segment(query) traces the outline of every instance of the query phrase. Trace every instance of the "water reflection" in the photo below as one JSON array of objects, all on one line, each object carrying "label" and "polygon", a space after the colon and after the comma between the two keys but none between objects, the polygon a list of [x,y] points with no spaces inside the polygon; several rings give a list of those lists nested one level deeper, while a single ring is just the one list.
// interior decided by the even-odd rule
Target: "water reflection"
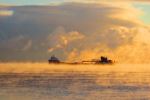
[{"label": "water reflection", "polygon": [[0,76],[0,100],[150,100],[150,73],[148,72],[133,72],[128,71],[124,72],[118,71],[120,72],[112,71],[106,72],[101,70],[97,71],[52,71],[48,73],[1,73]]}]

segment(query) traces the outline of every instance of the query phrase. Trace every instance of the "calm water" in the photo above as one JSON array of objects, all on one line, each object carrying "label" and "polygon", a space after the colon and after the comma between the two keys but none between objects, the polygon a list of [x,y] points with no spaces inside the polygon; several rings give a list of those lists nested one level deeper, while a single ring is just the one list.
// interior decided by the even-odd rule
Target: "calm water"
[{"label": "calm water", "polygon": [[0,64],[0,100],[150,100],[150,70],[149,65],[123,65],[103,66],[86,65],[78,66],[54,65],[38,64]]}]

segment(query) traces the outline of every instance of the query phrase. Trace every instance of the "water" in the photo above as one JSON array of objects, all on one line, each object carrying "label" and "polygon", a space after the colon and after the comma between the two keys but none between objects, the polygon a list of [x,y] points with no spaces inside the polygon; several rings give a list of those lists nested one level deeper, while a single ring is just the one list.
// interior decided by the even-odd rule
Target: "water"
[{"label": "water", "polygon": [[0,100],[150,100],[150,65],[140,65],[124,64],[107,66],[95,65],[68,65],[51,65],[39,63],[35,64],[22,64],[12,63],[14,64],[8,63],[10,64],[0,64]]}]

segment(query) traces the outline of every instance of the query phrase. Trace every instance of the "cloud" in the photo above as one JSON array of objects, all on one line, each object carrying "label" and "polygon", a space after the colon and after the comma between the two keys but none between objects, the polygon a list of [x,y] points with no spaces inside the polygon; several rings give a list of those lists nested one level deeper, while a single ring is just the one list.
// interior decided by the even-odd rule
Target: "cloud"
[{"label": "cloud", "polygon": [[73,42],[82,40],[84,37],[84,35],[76,31],[66,32],[65,33],[65,29],[62,27],[58,27],[54,32],[49,35],[47,39],[48,43],[50,43],[50,47],[51,46],[48,50],[48,52],[51,52],[57,49],[59,49],[66,48],[68,45],[73,43]]},{"label": "cloud", "polygon": [[12,7],[4,4],[0,4],[0,16],[12,16],[14,13],[15,12],[11,9],[9,8]]},{"label": "cloud", "polygon": [[[13,9],[14,12],[12,17],[8,17],[4,18],[0,15],[0,48],[2,56],[0,58],[2,60],[7,60],[11,61],[16,60],[22,61],[26,60],[45,61],[50,57],[48,56],[55,54],[63,60],[73,61],[96,58],[102,55],[108,56],[120,62],[128,62],[139,61],[140,58],[143,57],[147,58],[145,50],[149,50],[149,40],[148,38],[150,30],[149,26],[144,24],[139,18],[143,12],[137,9],[130,3],[115,3],[117,4],[107,3],[103,2],[98,4],[76,3],[66,3],[58,5],[52,6],[13,6],[8,9]],[[22,56],[19,56],[18,52],[20,52]]]},{"label": "cloud", "polygon": [[13,11],[11,10],[0,10],[0,16],[12,16],[13,15]]},{"label": "cloud", "polygon": [[146,2],[150,0],[81,0],[83,1],[79,0],[65,0],[63,1],[59,1],[62,2],[73,2],[86,3],[96,3],[109,2],[120,1],[121,2],[134,1],[138,1],[139,3],[139,1],[143,2],[147,1]]},{"label": "cloud", "polygon": [[[77,0],[72,0],[71,2],[78,2],[91,3],[95,3],[108,2],[149,2],[149,0],[81,0],[83,1]],[[70,2],[69,1],[70,0],[66,1],[66,2]]]},{"label": "cloud", "polygon": [[23,48],[23,51],[26,51],[30,49],[32,45],[32,40],[28,40],[26,44]]}]

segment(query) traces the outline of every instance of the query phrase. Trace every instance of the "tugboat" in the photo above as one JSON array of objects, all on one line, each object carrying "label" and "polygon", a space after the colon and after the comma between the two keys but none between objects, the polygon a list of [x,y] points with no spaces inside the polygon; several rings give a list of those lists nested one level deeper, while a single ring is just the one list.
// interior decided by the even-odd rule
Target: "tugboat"
[{"label": "tugboat", "polygon": [[48,61],[49,63],[53,63],[56,64],[60,63],[60,60],[56,57],[55,56],[51,56],[49,60]]}]

